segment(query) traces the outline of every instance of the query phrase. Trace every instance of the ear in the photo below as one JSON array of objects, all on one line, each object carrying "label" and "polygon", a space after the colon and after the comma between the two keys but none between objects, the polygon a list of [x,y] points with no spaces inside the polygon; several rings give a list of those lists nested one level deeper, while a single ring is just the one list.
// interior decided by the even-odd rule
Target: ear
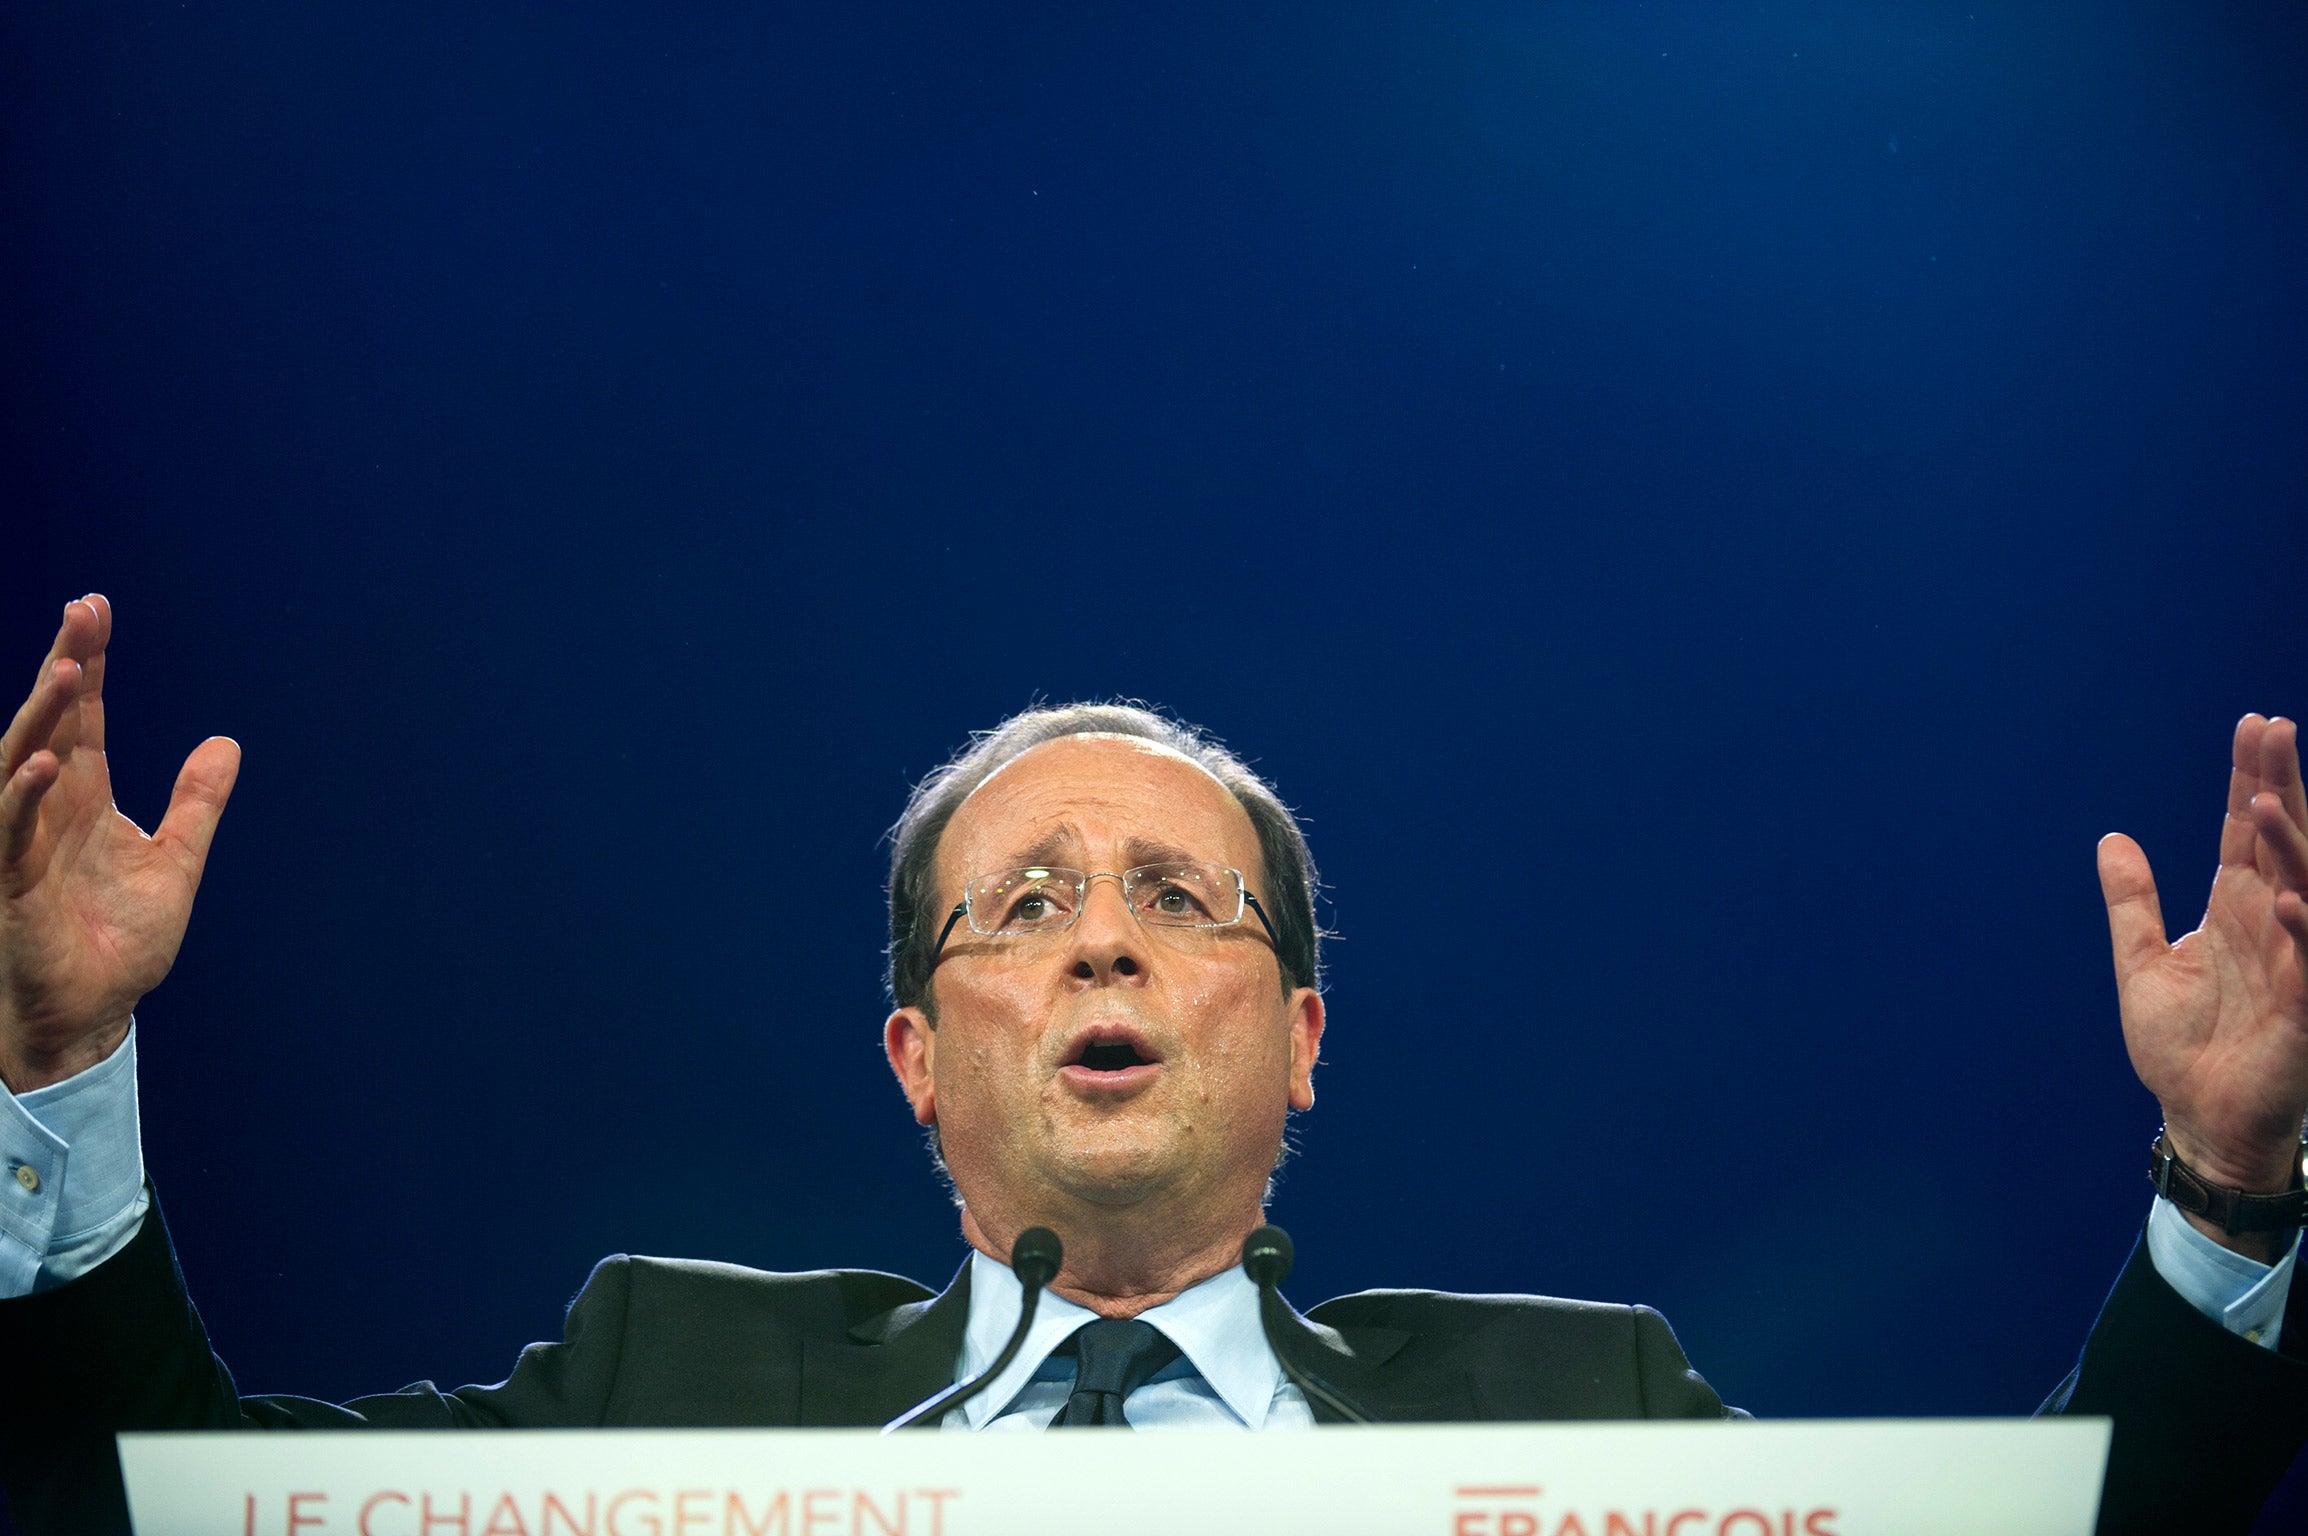
[{"label": "ear", "polygon": [[1311,988],[1301,987],[1294,990],[1286,1002],[1292,1045],[1289,1096],[1290,1106],[1300,1111],[1310,1110],[1316,1103],[1311,1076],[1319,1057],[1319,1047],[1325,1025],[1325,1009],[1321,995]]},{"label": "ear", "polygon": [[922,1009],[908,1006],[894,1011],[885,1022],[885,1050],[890,1064],[913,1109],[917,1122],[925,1126],[936,1124],[934,1072],[935,1029]]}]

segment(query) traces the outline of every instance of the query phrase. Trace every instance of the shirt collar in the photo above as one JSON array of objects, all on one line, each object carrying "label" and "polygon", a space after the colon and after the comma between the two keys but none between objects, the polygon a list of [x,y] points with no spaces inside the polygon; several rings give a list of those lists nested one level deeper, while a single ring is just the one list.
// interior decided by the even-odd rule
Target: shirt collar
[{"label": "shirt collar", "polygon": [[[1264,1335],[1256,1287],[1237,1265],[1138,1315],[1169,1338],[1230,1410],[1249,1428],[1261,1429],[1281,1380],[1280,1367]],[[1022,1303],[1022,1288],[1010,1268],[980,1252],[974,1252],[970,1269],[969,1313],[957,1380],[969,1380],[993,1362],[1015,1325]],[[1032,1327],[1016,1358],[988,1388],[965,1404],[962,1411],[972,1429],[981,1428],[1008,1405],[1056,1348],[1097,1314],[1047,1290],[1040,1299]]]}]

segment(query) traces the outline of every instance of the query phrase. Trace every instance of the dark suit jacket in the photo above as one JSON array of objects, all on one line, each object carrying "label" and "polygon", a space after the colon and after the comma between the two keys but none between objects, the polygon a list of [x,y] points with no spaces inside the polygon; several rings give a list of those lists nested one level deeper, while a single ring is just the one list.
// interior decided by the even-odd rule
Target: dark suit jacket
[{"label": "dark suit jacket", "polygon": [[[569,1310],[562,1342],[529,1345],[506,1382],[443,1393],[428,1382],[339,1405],[288,1396],[240,1397],[193,1309],[156,1203],[130,1245],[86,1277],[0,1306],[0,1482],[25,1536],[89,1536],[128,1528],[111,1435],[121,1429],[743,1426],[878,1426],[949,1383],[967,1319],[967,1271],[941,1295],[902,1277],[858,1270],[774,1275],[723,1264],[616,1256],[601,1263]],[[1337,1299],[1292,1319],[1282,1348],[1382,1422],[1725,1417],[1730,1411],[1689,1365],[1664,1319],[1651,1309],[1532,1297],[1379,1290]],[[2308,1310],[2296,1285],[2282,1355],[2229,1336],[2169,1290],[2137,1247],[2071,1373],[2045,1410],[2113,1415],[2117,1425],[2102,1531],[2243,1531],[2308,1434]]]}]

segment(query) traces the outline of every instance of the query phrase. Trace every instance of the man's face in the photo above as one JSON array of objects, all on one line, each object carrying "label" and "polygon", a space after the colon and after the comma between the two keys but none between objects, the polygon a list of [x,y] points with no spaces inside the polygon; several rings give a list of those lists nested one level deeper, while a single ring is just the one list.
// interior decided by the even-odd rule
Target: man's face
[{"label": "man's face", "polygon": [[[957,924],[932,981],[937,1027],[918,1009],[900,1009],[887,1023],[888,1053],[921,1123],[938,1125],[944,1158],[971,1214],[992,1235],[1063,1218],[1076,1200],[1106,1207],[1177,1199],[1227,1222],[1254,1211],[1277,1154],[1288,1107],[1312,1107],[1311,1073],[1323,1020],[1319,996],[1304,987],[1285,993],[1275,952],[1255,916],[1216,930],[1144,926],[1131,912],[1117,879],[1093,879],[1077,920],[1062,932],[985,937]],[[1101,735],[1065,737],[1023,753],[967,799],[949,823],[937,855],[938,922],[976,875],[1035,865],[1118,872],[1151,863],[1194,859],[1239,870],[1253,895],[1266,895],[1255,828],[1232,794],[1189,760],[1142,740]]]}]

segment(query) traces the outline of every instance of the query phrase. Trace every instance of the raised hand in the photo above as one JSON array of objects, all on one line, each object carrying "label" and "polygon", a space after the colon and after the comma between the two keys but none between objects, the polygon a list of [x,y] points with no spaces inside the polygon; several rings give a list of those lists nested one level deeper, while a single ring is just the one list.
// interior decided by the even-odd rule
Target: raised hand
[{"label": "raised hand", "polygon": [[166,975],[180,946],[216,826],[237,775],[241,751],[227,738],[207,739],[186,759],[158,830],[149,837],[114,807],[105,753],[103,682],[113,614],[105,597],[93,594],[67,605],[57,637],[29,696],[0,740],[0,1081],[17,1094],[53,1083],[101,1061],[119,1045],[136,1002]]},{"label": "raised hand", "polygon": [[[2198,929],[2168,944],[2149,862],[2131,838],[2112,834],[2099,845],[2099,873],[2109,913],[2123,1027],[2132,1064],[2163,1109],[2172,1147],[2183,1161],[2218,1183],[2265,1194],[2288,1190],[2298,1169],[2304,1115],[2308,1115],[2308,800],[2304,800],[2296,729],[2292,721],[2248,715],[2238,724],[2219,863],[2206,913]],[[2198,1227],[2234,1249],[2252,1253],[2273,1247],[2265,1236],[2232,1238],[2199,1221]]]}]

